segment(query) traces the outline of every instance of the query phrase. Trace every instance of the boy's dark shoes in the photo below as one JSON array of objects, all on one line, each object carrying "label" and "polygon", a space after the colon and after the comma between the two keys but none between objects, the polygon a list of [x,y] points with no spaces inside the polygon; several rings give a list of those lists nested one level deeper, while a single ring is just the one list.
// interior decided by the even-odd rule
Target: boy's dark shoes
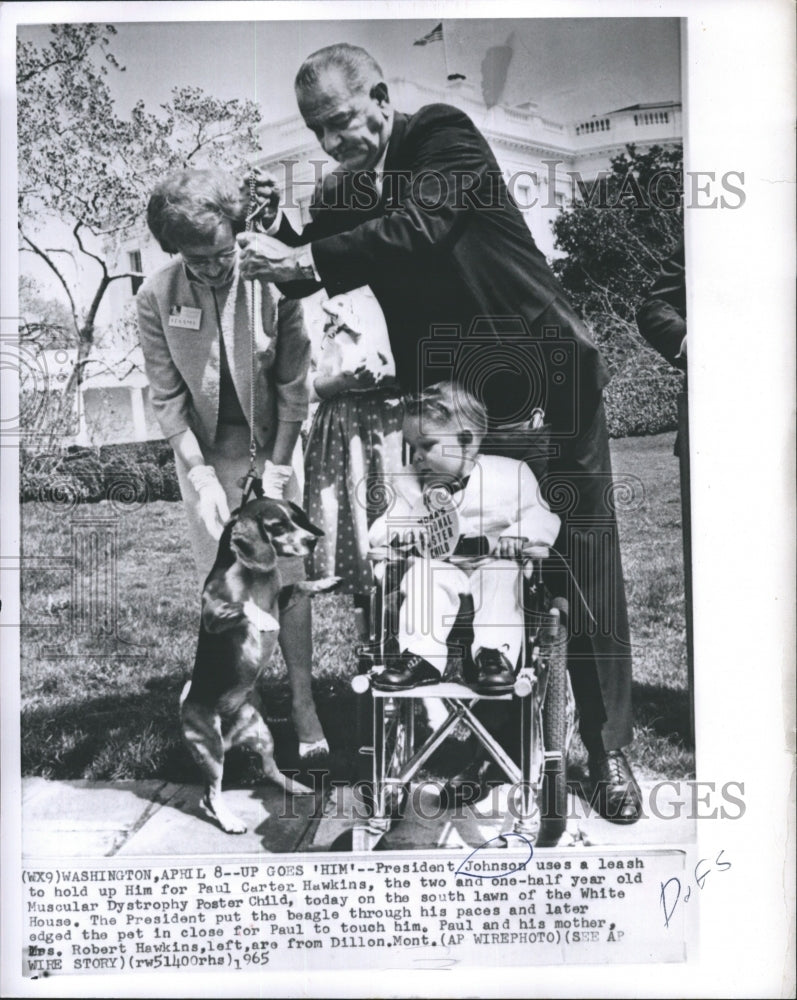
[{"label": "boy's dark shoes", "polygon": [[589,757],[589,773],[597,794],[597,805],[599,814],[609,821],[622,824],[632,824],[640,818],[642,806],[641,793],[630,766],[622,750],[612,750],[599,757]]},{"label": "boy's dark shoes", "polygon": [[497,695],[509,693],[513,690],[515,679],[514,671],[511,663],[501,651],[496,649],[481,648],[474,658],[477,673],[476,680],[470,685],[477,693]]},{"label": "boy's dark shoes", "polygon": [[378,690],[394,691],[411,689],[415,687],[441,683],[441,674],[433,665],[419,655],[404,652],[396,663],[388,666],[383,672],[373,675],[372,686]]}]

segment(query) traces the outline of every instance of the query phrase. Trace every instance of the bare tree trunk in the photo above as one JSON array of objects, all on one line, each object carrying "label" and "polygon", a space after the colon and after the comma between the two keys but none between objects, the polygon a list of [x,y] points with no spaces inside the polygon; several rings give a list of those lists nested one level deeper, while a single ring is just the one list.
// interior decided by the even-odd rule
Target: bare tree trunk
[{"label": "bare tree trunk", "polygon": [[90,306],[83,323],[78,330],[78,339],[77,356],[71,373],[64,390],[65,402],[72,401],[72,408],[78,419],[77,435],[79,438],[84,429],[82,386],[85,379],[85,369],[90,357],[94,343],[95,323],[97,312],[107,289],[112,280],[104,270],[103,276],[96,290]]}]

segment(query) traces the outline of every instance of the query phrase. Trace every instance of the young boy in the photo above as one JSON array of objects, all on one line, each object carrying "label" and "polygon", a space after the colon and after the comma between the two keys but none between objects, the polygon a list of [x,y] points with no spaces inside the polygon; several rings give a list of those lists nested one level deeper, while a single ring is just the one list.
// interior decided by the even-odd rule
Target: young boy
[{"label": "young boy", "polygon": [[376,688],[396,691],[439,682],[446,667],[448,635],[459,611],[461,595],[471,594],[474,606],[472,655],[478,673],[472,688],[481,693],[501,694],[511,690],[522,646],[523,620],[520,571],[512,557],[519,554],[525,541],[551,545],[559,531],[559,519],[540,498],[536,479],[526,464],[513,459],[480,454],[480,446],[488,425],[484,408],[467,390],[450,382],[441,382],[406,400],[402,434],[413,451],[412,466],[389,479],[390,507],[371,527],[369,537],[372,546],[387,545],[394,541],[423,543],[421,524],[412,529],[413,519],[422,508],[424,491],[448,492],[458,515],[460,538],[450,562],[427,555],[411,556],[401,584],[402,603],[398,631],[401,658],[372,680]]}]

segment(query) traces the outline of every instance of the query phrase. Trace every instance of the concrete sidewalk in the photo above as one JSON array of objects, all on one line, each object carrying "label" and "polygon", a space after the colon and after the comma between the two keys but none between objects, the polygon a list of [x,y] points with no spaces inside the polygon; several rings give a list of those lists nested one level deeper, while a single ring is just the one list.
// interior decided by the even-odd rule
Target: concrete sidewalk
[{"label": "concrete sidewalk", "polygon": [[[324,795],[287,797],[273,784],[224,792],[228,806],[248,823],[247,833],[237,836],[225,834],[200,808],[201,787],[154,781],[93,782],[87,781],[51,781],[41,778],[27,778],[23,780],[23,852],[26,857],[105,857],[287,853],[338,850],[355,824],[358,808],[350,788],[336,788]],[[382,850],[427,850],[437,848],[477,847],[512,827],[506,795],[509,786],[500,786],[483,803],[448,814],[436,807],[434,791],[425,789],[403,820],[397,822],[379,845]],[[632,826],[612,825],[589,811],[587,804],[571,793],[568,797],[568,822],[559,848],[581,845],[633,847],[689,844],[695,839],[695,821],[681,818],[663,819],[648,815]],[[655,801],[662,816],[687,816],[690,810],[689,789],[659,788]],[[640,781],[644,803],[649,803],[654,781]]]}]

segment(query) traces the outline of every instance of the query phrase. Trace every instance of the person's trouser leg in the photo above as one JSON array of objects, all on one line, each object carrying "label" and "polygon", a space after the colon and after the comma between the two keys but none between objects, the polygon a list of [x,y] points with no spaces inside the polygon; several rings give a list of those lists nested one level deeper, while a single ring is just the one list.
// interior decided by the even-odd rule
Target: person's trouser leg
[{"label": "person's trouser leg", "polygon": [[586,744],[599,733],[606,751],[621,748],[630,742],[633,736],[631,696],[631,650],[626,601],[615,507],[621,503],[633,503],[638,496],[633,484],[613,480],[604,408],[600,402],[588,422],[582,422],[578,438],[564,445],[561,455],[553,460],[543,487],[550,497],[555,495],[557,484],[569,487],[568,510],[558,511],[564,520],[555,546],[566,561],[572,575],[565,590],[570,606],[568,664],[581,722],[581,730]]},{"label": "person's trouser leg", "polygon": [[445,671],[448,654],[448,637],[459,611],[461,595],[469,592],[468,578],[460,569],[442,561],[431,559],[412,558],[401,583],[401,592],[404,598],[399,615],[398,637],[400,649],[421,656],[437,668],[442,675]]},{"label": "person's trouser leg", "polygon": [[[412,558],[401,583],[403,601],[399,615],[398,641],[400,649],[423,657],[444,675],[448,658],[448,637],[460,608],[461,596],[469,591],[467,576],[460,569],[440,560]],[[438,698],[425,698],[424,702],[430,727],[434,730],[441,725],[449,712]]]},{"label": "person's trouser leg", "polygon": [[474,604],[474,617],[473,621],[474,637],[472,648],[474,658],[479,649],[498,649],[505,654],[513,668],[517,666],[523,644],[524,617],[521,590],[521,575],[515,561],[495,559],[481,565],[469,575],[469,582]]},{"label": "person's trouser leg", "polygon": [[323,738],[324,733],[316,711],[312,690],[312,670],[313,654],[311,600],[305,596],[291,601],[280,614],[280,647],[286,666],[292,701],[292,717],[299,742],[313,743]]}]

